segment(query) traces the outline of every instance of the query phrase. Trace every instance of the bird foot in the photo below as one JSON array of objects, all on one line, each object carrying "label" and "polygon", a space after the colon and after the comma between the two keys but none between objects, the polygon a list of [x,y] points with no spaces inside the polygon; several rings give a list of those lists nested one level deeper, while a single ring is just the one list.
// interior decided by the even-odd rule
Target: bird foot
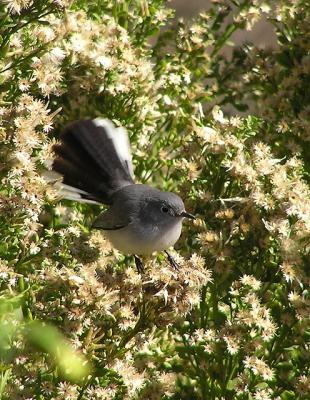
[{"label": "bird foot", "polygon": [[140,259],[136,256],[134,256],[136,267],[139,274],[143,274],[144,272],[144,265],[141,260],[142,259]]},{"label": "bird foot", "polygon": [[175,271],[179,271],[180,270],[180,266],[179,265],[170,254],[166,251],[165,250],[165,254],[167,255],[167,258],[170,264]]}]

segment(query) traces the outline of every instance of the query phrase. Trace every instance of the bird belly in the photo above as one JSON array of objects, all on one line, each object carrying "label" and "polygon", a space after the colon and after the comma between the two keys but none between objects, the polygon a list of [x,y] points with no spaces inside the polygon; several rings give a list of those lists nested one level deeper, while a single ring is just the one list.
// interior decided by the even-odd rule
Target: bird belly
[{"label": "bird belly", "polygon": [[117,230],[105,231],[105,235],[115,248],[125,254],[148,255],[156,251],[162,251],[174,245],[180,236],[182,227],[182,220],[179,220],[167,227],[163,228],[157,226],[153,226],[150,228],[143,227],[141,228],[131,224],[123,228]]}]

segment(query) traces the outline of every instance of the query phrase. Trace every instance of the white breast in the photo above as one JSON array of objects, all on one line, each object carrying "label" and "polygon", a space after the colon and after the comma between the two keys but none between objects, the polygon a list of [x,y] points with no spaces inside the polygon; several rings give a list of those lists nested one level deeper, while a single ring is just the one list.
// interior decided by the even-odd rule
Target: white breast
[{"label": "white breast", "polygon": [[124,228],[116,230],[106,231],[104,232],[107,237],[115,248],[125,254],[148,255],[156,251],[162,251],[174,245],[180,236],[182,227],[182,218],[177,218],[174,223],[169,225],[169,227],[163,227],[153,226],[151,229],[146,227],[140,226],[136,224],[130,224]]}]

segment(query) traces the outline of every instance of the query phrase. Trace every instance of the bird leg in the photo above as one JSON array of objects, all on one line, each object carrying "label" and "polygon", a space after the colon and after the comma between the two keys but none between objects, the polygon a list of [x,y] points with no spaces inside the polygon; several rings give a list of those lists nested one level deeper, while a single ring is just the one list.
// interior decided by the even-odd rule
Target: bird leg
[{"label": "bird leg", "polygon": [[165,250],[166,251],[164,251],[167,256],[167,258],[170,264],[174,270],[178,271],[180,270],[180,266],[178,264],[170,254]]},{"label": "bird leg", "polygon": [[144,265],[141,260],[142,259],[138,258],[135,254],[134,256],[135,262],[138,273],[140,274],[144,273]]}]

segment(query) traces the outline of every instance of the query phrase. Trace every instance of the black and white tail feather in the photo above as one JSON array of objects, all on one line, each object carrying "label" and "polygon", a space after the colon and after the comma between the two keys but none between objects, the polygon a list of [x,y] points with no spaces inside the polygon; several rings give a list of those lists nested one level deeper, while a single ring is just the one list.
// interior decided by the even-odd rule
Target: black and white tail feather
[{"label": "black and white tail feather", "polygon": [[52,167],[54,171],[62,176],[62,181],[59,185],[62,197],[82,202],[111,204],[111,196],[122,187],[134,184],[134,177],[130,147],[127,131],[121,127],[117,128],[111,121],[104,119],[98,118],[93,120],[80,120],[73,123],[66,128],[60,136],[60,144],[54,145],[53,150],[56,156]]}]

